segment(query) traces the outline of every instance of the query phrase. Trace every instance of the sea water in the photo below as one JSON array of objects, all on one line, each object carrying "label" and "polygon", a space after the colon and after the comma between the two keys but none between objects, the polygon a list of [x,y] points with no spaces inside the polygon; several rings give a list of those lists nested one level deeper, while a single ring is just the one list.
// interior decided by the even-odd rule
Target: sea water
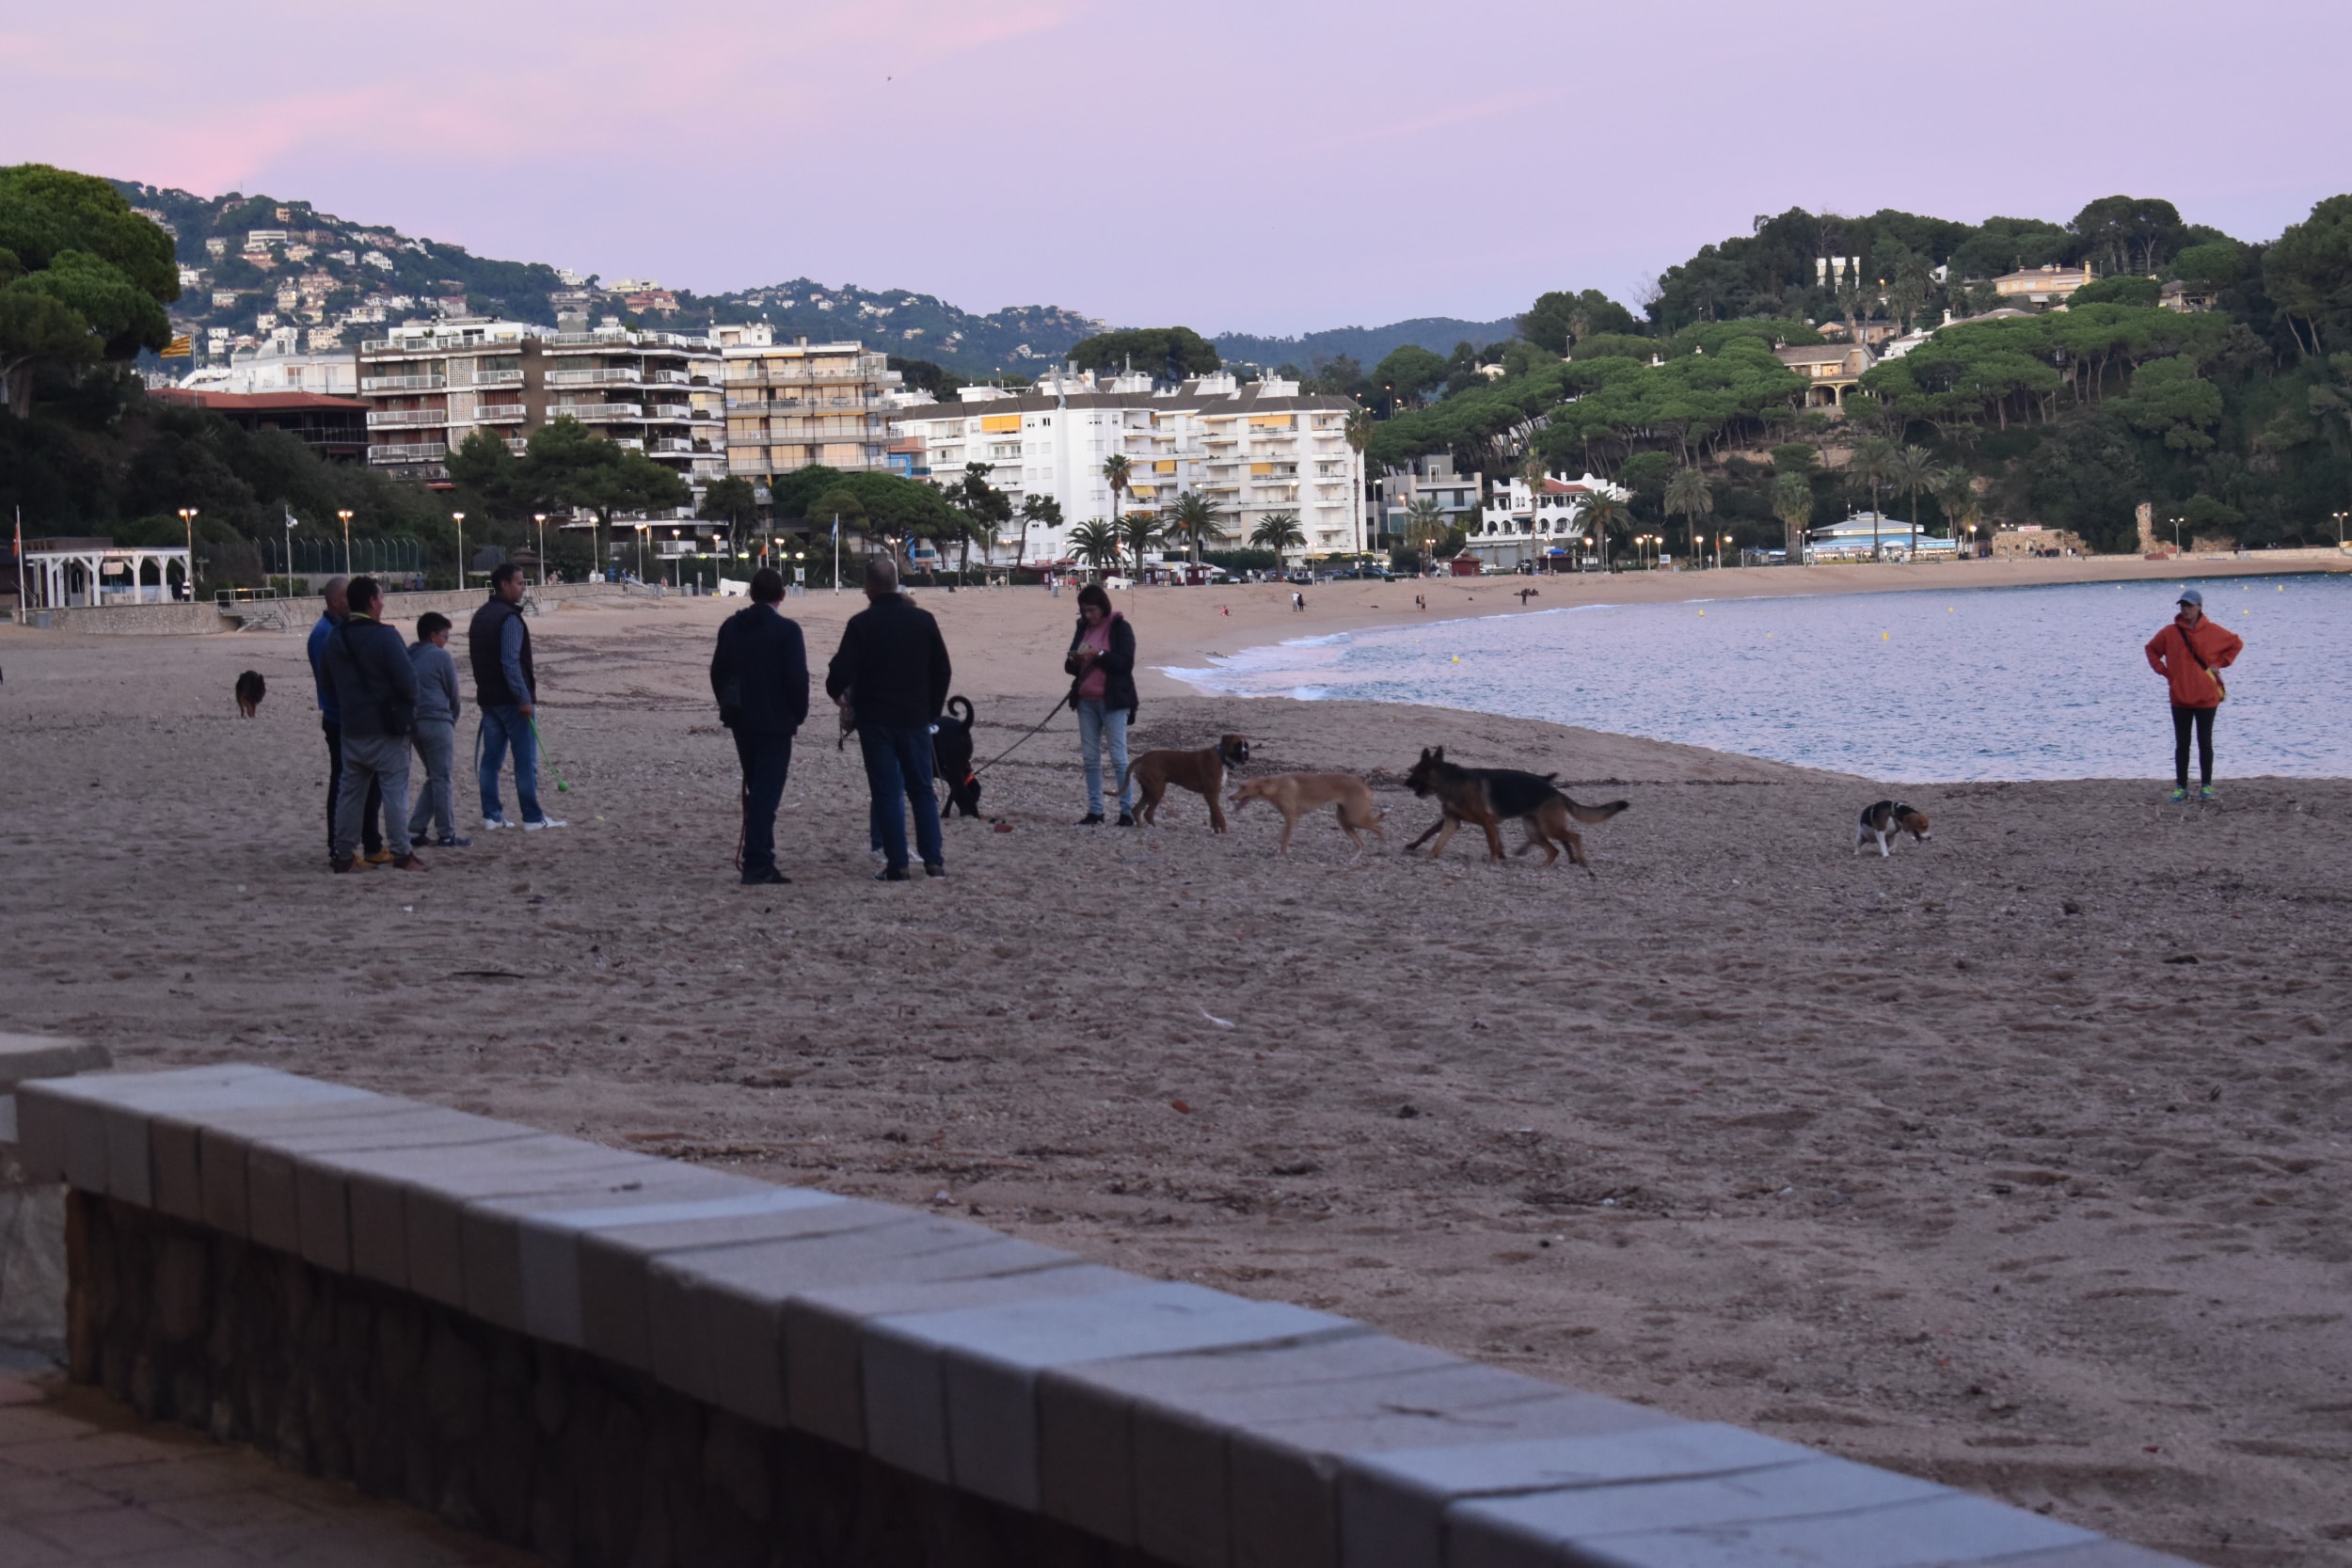
[{"label": "sea water", "polygon": [[[1535,719],[1745,753],[1897,782],[2169,776],[2172,742],[2165,681],[2147,665],[2143,644],[2172,618],[2179,591],[2199,586],[2210,616],[2245,640],[2217,726],[2217,776],[2352,776],[2352,575],[2306,574],[2254,578],[1764,597],[1626,606],[1599,605],[1442,620],[1422,619],[1290,641],[1166,673],[1216,693],[1423,704]],[[1483,579],[1500,597],[1543,579]]]}]

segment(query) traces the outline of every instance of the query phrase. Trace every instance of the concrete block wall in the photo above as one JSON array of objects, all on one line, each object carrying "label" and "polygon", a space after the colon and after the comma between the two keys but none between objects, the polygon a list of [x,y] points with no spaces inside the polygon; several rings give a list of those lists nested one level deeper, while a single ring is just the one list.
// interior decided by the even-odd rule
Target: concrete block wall
[{"label": "concrete block wall", "polygon": [[1932,1483],[1463,1360],[1322,1312],[1138,1277],[949,1217],[752,1180],[261,1069],[235,1066],[28,1084],[20,1094],[20,1155],[28,1171],[71,1184],[72,1370],[147,1411],[260,1445],[292,1465],[352,1479],[568,1563],[1172,1564],[1174,1568],[1739,1568],[1803,1564],[1839,1568],[2154,1568],[2172,1560]]}]

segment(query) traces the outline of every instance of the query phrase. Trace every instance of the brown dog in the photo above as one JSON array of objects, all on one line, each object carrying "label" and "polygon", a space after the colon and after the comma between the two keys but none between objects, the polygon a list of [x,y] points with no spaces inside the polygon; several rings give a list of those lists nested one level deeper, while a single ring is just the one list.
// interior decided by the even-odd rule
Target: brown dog
[{"label": "brown dog", "polygon": [[1465,823],[1480,827],[1487,842],[1489,863],[1504,859],[1499,827],[1512,818],[1524,821],[1530,838],[1519,853],[1542,847],[1548,866],[1558,859],[1554,839],[1567,848],[1572,862],[1597,876],[1581,852],[1581,838],[1569,826],[1570,819],[1591,823],[1605,822],[1629,807],[1625,800],[1594,807],[1580,805],[1556,788],[1553,774],[1538,775],[1517,769],[1471,768],[1447,761],[1443,747],[1424,751],[1405,781],[1416,796],[1437,799],[1443,814],[1438,822],[1406,847],[1408,853],[1434,836],[1437,841],[1427,858],[1438,859],[1454,832]]},{"label": "brown dog", "polygon": [[1294,773],[1243,782],[1231,799],[1236,810],[1251,800],[1267,800],[1283,816],[1283,829],[1277,853],[1286,855],[1297,819],[1327,804],[1334,805],[1338,823],[1361,857],[1367,848],[1359,830],[1369,831],[1386,844],[1386,837],[1369,786],[1352,775],[1334,773]]},{"label": "brown dog", "polygon": [[1154,750],[1134,758],[1121,781],[1120,792],[1123,796],[1131,780],[1137,787],[1136,816],[1156,827],[1156,810],[1170,784],[1202,795],[1208,802],[1213,832],[1223,833],[1228,830],[1220,800],[1227,768],[1245,765],[1249,759],[1248,742],[1240,735],[1225,734],[1216,746],[1194,751]]}]

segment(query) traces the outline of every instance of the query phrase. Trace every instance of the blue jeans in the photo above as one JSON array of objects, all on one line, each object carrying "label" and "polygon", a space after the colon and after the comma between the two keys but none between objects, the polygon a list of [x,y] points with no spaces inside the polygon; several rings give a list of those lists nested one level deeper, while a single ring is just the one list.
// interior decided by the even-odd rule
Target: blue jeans
[{"label": "blue jeans", "polygon": [[1126,736],[1129,715],[1126,709],[1107,709],[1100,700],[1080,700],[1077,710],[1081,749],[1087,784],[1089,816],[1101,816],[1104,812],[1104,771],[1101,752],[1106,740],[1110,765],[1119,784],[1119,810],[1124,815],[1132,808],[1131,790],[1127,781],[1128,755]]},{"label": "blue jeans", "polygon": [[872,826],[879,830],[888,867],[904,870],[910,863],[905,818],[897,802],[903,798],[914,812],[917,850],[926,865],[943,864],[942,832],[937,800],[932,784],[934,767],[928,725],[887,726],[868,721],[861,722],[858,732],[872,805]]},{"label": "blue jeans", "polygon": [[787,781],[793,743],[792,734],[752,734],[739,728],[732,731],[743,779],[743,802],[741,842],[741,870],[746,877],[775,870],[774,822],[781,798]]},{"label": "blue jeans", "polygon": [[505,755],[510,744],[514,753],[516,791],[522,821],[539,821],[543,816],[536,790],[536,736],[530,720],[521,715],[517,705],[502,705],[482,708],[479,727],[480,757],[479,780],[482,810],[485,820],[500,819],[503,816],[500,796],[500,778]]}]

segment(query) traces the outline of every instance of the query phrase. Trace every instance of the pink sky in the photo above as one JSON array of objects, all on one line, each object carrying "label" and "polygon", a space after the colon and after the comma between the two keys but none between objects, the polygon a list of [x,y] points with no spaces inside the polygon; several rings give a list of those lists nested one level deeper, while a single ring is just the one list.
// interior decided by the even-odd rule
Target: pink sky
[{"label": "pink sky", "polygon": [[2089,198],[2119,192],[2172,198],[2188,218],[2264,240],[2352,182],[2338,76],[2352,49],[2352,8],[2324,0],[2243,0],[2223,8],[2168,0],[2065,0],[2011,8],[1865,0],[1597,5],[1539,0],[1101,3],[1097,0],[723,0],[693,7],[420,0],[388,10],[252,0],[224,11],[120,0],[0,20],[0,154],[210,193],[265,193],[498,255],[713,291],[796,277],[923,291],[972,309],[1050,302],[1126,324],[1284,333],[1419,315],[1504,316],[1548,288],[1599,287],[1629,300],[1662,267],[1789,204],[1860,213],[1889,205],[1972,221],[1995,213],[2067,219]]}]

